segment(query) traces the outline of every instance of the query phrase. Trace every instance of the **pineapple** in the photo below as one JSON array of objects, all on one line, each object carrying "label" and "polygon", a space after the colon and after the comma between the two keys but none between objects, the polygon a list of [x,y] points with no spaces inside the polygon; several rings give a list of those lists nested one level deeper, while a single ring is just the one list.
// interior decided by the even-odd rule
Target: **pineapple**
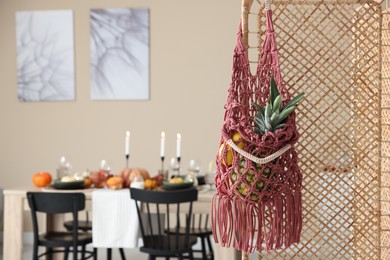
[{"label": "pineapple", "polygon": [[[270,131],[275,132],[285,126],[285,122],[288,117],[294,110],[300,100],[305,96],[303,92],[292,99],[282,108],[282,98],[279,92],[275,81],[273,77],[271,77],[270,90],[270,97],[269,101],[265,107],[261,107],[261,106],[253,102],[256,112],[254,119],[255,124],[254,131],[261,136]],[[247,197],[249,190],[248,185],[260,192],[264,189],[269,189],[261,178],[256,179],[256,174],[261,173],[267,178],[276,178],[276,173],[271,174],[271,169],[257,164],[253,162],[252,166],[245,172],[247,161],[241,157],[238,167],[233,170],[232,175],[232,183],[239,181],[239,176],[242,181],[236,187],[238,193],[243,197]],[[250,194],[250,199],[257,202],[259,198],[257,194]],[[246,176],[241,177],[244,173]]]},{"label": "pineapple", "polygon": [[[237,181],[242,174],[246,175],[241,179],[246,182],[244,183],[242,182],[238,183],[237,188],[236,188],[238,192],[241,196],[246,197],[248,194],[249,190],[248,185],[254,188],[258,191],[260,192],[265,188],[265,184],[263,180],[259,178],[259,179],[256,180],[256,172],[262,168],[262,166],[252,162],[253,166],[256,170],[257,171],[252,171],[254,170],[250,169],[246,172],[243,171],[246,169],[246,160],[242,157],[239,164],[238,170],[237,172],[235,168],[232,173],[232,179],[233,183]],[[267,167],[263,169],[262,173],[267,177],[269,177],[271,173],[271,169]],[[258,195],[254,194],[250,194],[250,199],[254,201],[255,201],[259,200]]]},{"label": "pineapple", "polygon": [[303,98],[304,94],[303,92],[292,99],[282,108],[281,103],[282,98],[279,92],[275,81],[273,77],[271,77],[270,98],[268,103],[264,108],[253,102],[253,106],[256,108],[257,112],[254,117],[255,125],[254,129],[256,133],[262,136],[268,131],[275,132],[285,126],[285,122],[288,116],[293,112],[296,107],[298,102]]}]

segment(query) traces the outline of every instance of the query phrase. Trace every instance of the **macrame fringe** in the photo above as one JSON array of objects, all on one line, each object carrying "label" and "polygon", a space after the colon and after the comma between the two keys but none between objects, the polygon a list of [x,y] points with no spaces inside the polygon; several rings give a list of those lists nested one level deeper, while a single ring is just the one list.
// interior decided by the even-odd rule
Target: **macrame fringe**
[{"label": "macrame fringe", "polygon": [[264,250],[267,252],[278,249],[290,247],[292,244],[300,242],[300,236],[302,225],[302,211],[301,192],[298,190],[293,193],[284,195],[276,196],[264,203],[255,203],[247,202],[237,197],[230,197],[226,195],[214,195],[212,202],[211,219],[214,239],[216,243],[220,243],[222,247],[228,247],[232,246],[246,254]]}]

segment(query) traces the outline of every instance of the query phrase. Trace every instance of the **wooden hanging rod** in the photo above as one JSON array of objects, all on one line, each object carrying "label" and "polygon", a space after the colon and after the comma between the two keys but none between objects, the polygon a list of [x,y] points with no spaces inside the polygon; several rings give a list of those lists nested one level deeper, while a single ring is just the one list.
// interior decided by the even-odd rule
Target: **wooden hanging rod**
[{"label": "wooden hanging rod", "polygon": [[242,40],[243,46],[244,48],[248,48],[248,31],[249,33],[248,26],[248,15],[250,12],[250,10],[254,0],[242,0],[241,14],[242,28]]}]

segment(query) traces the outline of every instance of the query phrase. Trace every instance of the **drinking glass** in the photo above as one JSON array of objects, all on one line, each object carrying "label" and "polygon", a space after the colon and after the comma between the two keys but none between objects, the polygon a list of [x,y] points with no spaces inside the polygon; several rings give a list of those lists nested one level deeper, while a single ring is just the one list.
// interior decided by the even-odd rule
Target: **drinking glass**
[{"label": "drinking glass", "polygon": [[172,176],[179,176],[180,174],[180,165],[178,159],[176,157],[172,157],[170,163],[170,167],[173,172]]},{"label": "drinking glass", "polygon": [[193,172],[195,175],[196,176],[198,175],[201,169],[201,164],[200,160],[195,159],[191,159],[189,162],[189,164],[188,168],[189,172]]},{"label": "drinking glass", "polygon": [[60,180],[64,177],[66,176],[70,176],[71,174],[72,165],[71,164],[66,158],[65,156],[61,156],[61,157],[58,164],[57,171],[57,179]]},{"label": "drinking glass", "polygon": [[103,172],[107,173],[111,172],[111,168],[109,162],[106,160],[101,160],[99,170]]},{"label": "drinking glass", "polygon": [[185,182],[192,182],[194,187],[197,187],[198,186],[198,182],[197,178],[194,174],[194,172],[189,172],[187,176],[185,178]]},{"label": "drinking glass", "polygon": [[209,185],[211,190],[215,189],[214,188],[214,184],[215,172],[207,172],[205,175],[205,181],[206,185]]},{"label": "drinking glass", "polygon": [[214,182],[216,172],[215,165],[215,161],[211,160],[209,164],[208,170],[205,175],[205,183],[210,186],[210,188],[212,191],[215,187]]}]

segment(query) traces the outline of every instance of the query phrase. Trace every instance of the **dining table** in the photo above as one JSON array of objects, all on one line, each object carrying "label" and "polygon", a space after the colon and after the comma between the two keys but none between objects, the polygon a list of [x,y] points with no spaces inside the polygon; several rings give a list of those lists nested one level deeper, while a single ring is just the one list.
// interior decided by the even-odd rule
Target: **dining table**
[{"label": "dining table", "polygon": [[[28,191],[49,192],[81,192],[85,194],[86,202],[85,210],[92,212],[93,217],[92,220],[98,222],[103,220],[95,219],[97,214],[93,214],[93,196],[93,192],[101,189],[88,188],[84,189],[62,190],[58,190],[50,187],[46,188],[24,187],[17,187],[3,190],[4,202],[4,216],[3,259],[22,260],[23,250],[24,218],[24,211],[30,211],[26,195]],[[215,191],[209,190],[200,190],[198,194],[198,199],[193,206],[193,212],[206,213],[210,213],[211,202]],[[222,247],[218,244],[214,244],[214,251],[215,259],[234,260],[241,259],[241,253],[237,250],[233,248],[226,248]],[[46,230],[64,230],[63,224],[66,216],[59,214],[52,215],[46,214],[43,220]],[[121,194],[114,190],[106,190],[103,192],[109,192],[112,194]],[[127,246],[131,249],[134,245]],[[133,227],[138,229],[138,225]],[[112,221],[117,221],[116,219],[112,219]],[[115,217],[115,213],[111,215]]]}]

